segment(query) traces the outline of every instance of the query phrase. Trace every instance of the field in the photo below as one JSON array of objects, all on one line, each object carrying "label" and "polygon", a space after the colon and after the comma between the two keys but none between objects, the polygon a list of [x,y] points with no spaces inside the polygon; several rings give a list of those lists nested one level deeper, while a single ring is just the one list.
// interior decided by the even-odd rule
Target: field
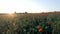
[{"label": "field", "polygon": [[0,34],[60,34],[60,12],[50,12],[48,13],[22,13],[8,14],[0,14]]}]

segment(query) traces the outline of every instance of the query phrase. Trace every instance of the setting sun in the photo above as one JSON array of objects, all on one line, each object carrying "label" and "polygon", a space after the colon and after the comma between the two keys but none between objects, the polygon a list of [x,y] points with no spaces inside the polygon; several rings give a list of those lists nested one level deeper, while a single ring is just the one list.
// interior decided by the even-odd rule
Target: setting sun
[{"label": "setting sun", "polygon": [[7,11],[7,14],[12,14],[16,13],[16,11]]},{"label": "setting sun", "polygon": [[12,14],[15,13],[11,11],[9,12],[8,13],[8,14]]}]

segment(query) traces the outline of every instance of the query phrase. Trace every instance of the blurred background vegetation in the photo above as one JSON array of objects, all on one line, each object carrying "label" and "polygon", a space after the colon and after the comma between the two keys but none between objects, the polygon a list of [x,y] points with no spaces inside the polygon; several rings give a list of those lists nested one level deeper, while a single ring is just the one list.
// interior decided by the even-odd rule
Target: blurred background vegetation
[{"label": "blurred background vegetation", "polygon": [[0,34],[60,34],[60,13],[40,13],[42,14],[38,13],[32,13],[28,14],[30,13],[22,14],[16,13],[18,14],[13,14],[9,15],[5,14],[0,14]]}]

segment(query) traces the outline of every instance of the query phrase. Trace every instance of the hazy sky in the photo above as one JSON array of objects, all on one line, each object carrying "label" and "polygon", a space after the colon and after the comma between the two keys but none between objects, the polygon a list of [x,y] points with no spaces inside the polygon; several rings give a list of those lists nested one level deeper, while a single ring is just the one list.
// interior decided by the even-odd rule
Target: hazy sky
[{"label": "hazy sky", "polygon": [[60,9],[60,0],[0,0],[0,13],[5,12],[3,13],[11,12],[15,12],[13,11],[20,12],[26,12],[24,11],[31,12],[35,12],[33,13],[38,12],[42,12],[46,11],[44,12],[49,11],[59,11]]}]

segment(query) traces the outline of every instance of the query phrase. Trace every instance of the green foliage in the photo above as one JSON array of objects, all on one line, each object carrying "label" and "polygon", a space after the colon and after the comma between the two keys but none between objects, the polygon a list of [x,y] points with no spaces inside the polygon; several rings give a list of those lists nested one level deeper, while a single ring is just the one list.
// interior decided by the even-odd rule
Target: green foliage
[{"label": "green foliage", "polygon": [[[58,33],[59,34],[60,30],[60,26],[59,28],[60,24],[60,15],[50,14],[47,15],[49,16],[44,16],[40,15],[42,16],[38,15],[37,16],[35,15],[31,16],[33,15],[23,14],[19,15],[21,14],[18,15],[13,17],[14,18],[7,16],[9,15],[5,16],[0,16],[0,33],[3,34],[54,34]],[[41,28],[43,29],[43,32],[39,32],[40,27]]]}]

